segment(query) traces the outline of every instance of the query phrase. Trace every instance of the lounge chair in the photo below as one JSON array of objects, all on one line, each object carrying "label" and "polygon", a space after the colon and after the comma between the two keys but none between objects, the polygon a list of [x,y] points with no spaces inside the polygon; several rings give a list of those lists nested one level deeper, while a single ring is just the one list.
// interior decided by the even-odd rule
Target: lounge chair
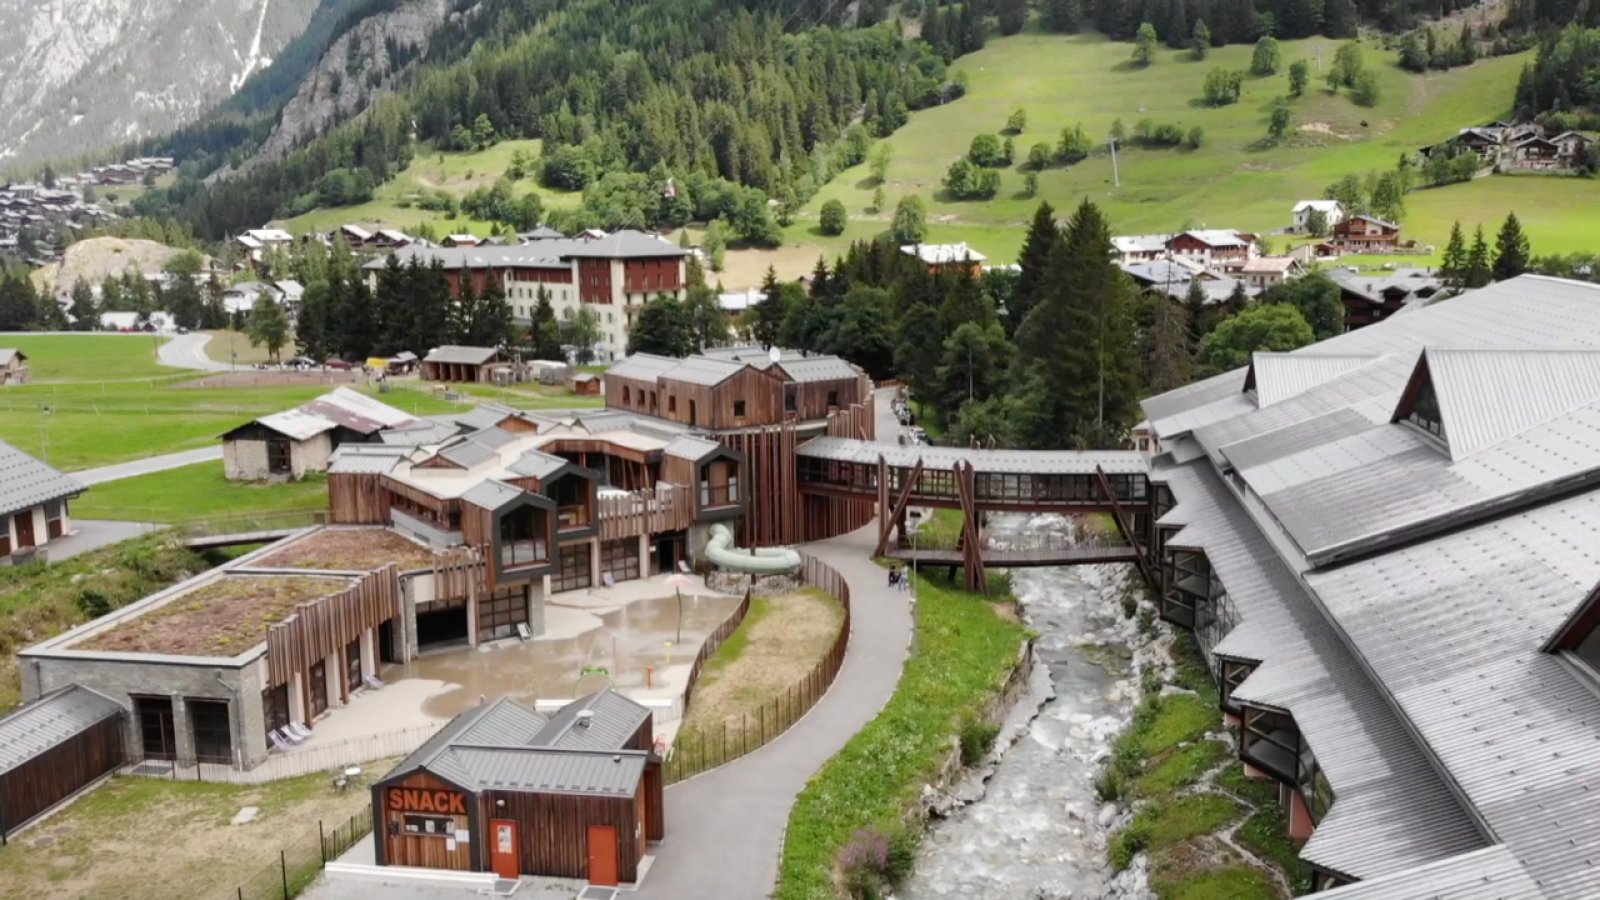
[{"label": "lounge chair", "polygon": [[311,737],[312,731],[304,725],[298,722],[291,722],[284,728],[302,742]]},{"label": "lounge chair", "polygon": [[287,751],[292,748],[292,744],[282,738],[277,730],[268,732],[268,737],[273,746],[277,749]]},{"label": "lounge chair", "polygon": [[533,638],[527,622],[519,622],[516,626],[518,637],[523,641],[529,641]]},{"label": "lounge chair", "polygon": [[283,726],[273,732],[273,733],[279,736],[282,741],[292,746],[302,743],[303,739],[293,732],[287,726]]},{"label": "lounge chair", "polygon": [[384,682],[378,677],[369,674],[364,677],[364,682],[367,687],[376,690],[380,689],[384,686]]},{"label": "lounge chair", "polygon": [[602,580],[605,587],[612,588],[616,586],[616,582],[611,572],[602,573]]}]

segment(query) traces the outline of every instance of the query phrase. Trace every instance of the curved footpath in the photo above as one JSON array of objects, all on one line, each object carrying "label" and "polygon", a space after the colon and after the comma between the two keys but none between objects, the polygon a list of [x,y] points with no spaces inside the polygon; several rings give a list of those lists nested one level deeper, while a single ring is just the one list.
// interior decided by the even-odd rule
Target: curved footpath
[{"label": "curved footpath", "polygon": [[876,523],[834,540],[805,545],[807,551],[838,571],[850,585],[852,632],[845,661],[831,689],[811,711],[778,739],[744,757],[685,782],[666,788],[667,838],[636,896],[642,900],[755,900],[768,896],[775,885],[784,832],[795,798],[814,773],[884,708],[899,682],[912,625],[907,596],[888,587],[885,571],[870,560],[877,536]]},{"label": "curved footpath", "polygon": [[177,334],[165,335],[170,338],[158,348],[158,355],[162,364],[173,367],[206,371],[232,371],[233,367],[229,363],[213,360],[205,353],[205,345],[211,340],[211,335],[203,332],[192,332],[188,334]]}]

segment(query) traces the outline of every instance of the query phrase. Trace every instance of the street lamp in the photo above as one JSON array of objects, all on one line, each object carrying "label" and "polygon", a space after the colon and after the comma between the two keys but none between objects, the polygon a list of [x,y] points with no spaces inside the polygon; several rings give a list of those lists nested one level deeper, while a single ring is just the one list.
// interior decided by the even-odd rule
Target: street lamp
[{"label": "street lamp", "polygon": [[43,463],[48,464],[47,418],[52,412],[51,406],[43,405],[40,409],[41,414],[39,422],[40,430],[41,455]]},{"label": "street lamp", "polygon": [[917,592],[919,587],[918,575],[918,563],[917,540],[922,520],[920,514],[913,511],[915,519],[907,522],[906,530],[910,532],[912,543],[911,576],[910,587],[910,602],[912,618],[912,631],[911,656],[916,657],[919,647],[919,626],[920,616]]}]

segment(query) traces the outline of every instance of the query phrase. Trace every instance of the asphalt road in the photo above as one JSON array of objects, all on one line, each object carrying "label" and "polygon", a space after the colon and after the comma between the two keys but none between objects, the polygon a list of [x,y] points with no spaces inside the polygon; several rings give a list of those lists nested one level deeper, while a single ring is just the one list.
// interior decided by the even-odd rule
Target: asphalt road
[{"label": "asphalt road", "polygon": [[192,332],[184,335],[171,335],[169,340],[159,347],[159,358],[164,365],[206,371],[229,371],[233,368],[230,364],[210,359],[205,352],[205,346],[212,336],[204,333]]},{"label": "asphalt road", "polygon": [[166,470],[196,463],[219,460],[223,457],[223,448],[219,445],[168,454],[117,464],[67,473],[74,479],[85,485],[92,485]]}]

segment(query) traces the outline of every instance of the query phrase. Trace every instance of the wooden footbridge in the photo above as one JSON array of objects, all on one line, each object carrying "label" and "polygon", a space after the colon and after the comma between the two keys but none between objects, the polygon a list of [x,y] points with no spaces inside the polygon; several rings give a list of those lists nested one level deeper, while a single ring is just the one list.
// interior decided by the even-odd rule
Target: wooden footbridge
[{"label": "wooden footbridge", "polygon": [[[987,592],[986,566],[1007,567],[1133,562],[1148,583],[1155,583],[1155,572],[1145,549],[1151,545],[1155,499],[1143,457],[1136,451],[1028,451],[909,446],[824,436],[797,447],[796,479],[800,492],[872,501],[878,506],[879,540],[876,553],[922,564],[962,566],[968,590]],[[1101,537],[1087,543],[1064,536],[1009,536],[986,541],[982,529],[986,512],[1082,514],[1097,512],[1111,514],[1121,541]],[[912,506],[959,509],[963,514],[962,532],[955,538],[912,546],[906,527],[906,510]]]}]

